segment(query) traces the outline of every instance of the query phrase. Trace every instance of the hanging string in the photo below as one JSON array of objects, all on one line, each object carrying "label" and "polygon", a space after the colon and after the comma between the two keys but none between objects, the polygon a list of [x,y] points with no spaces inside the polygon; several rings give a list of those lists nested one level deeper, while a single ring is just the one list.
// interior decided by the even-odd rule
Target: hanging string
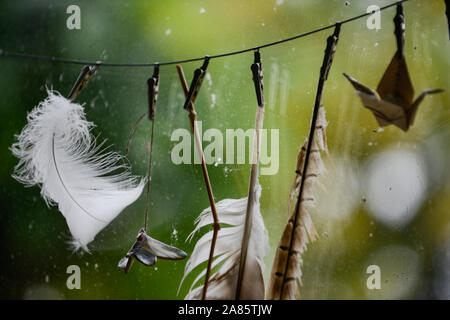
[{"label": "hanging string", "polygon": [[148,113],[149,119],[152,123],[151,134],[149,157],[148,170],[147,183],[146,204],[145,211],[144,230],[147,231],[147,225],[149,212],[150,200],[151,175],[152,165],[152,155],[154,140],[155,118],[157,99],[158,101],[159,85],[159,65],[155,65],[153,75],[147,80],[148,94]]},{"label": "hanging string", "polygon": [[152,158],[154,139],[156,106],[158,98],[159,88],[159,65],[155,65],[154,71],[152,76],[147,80],[148,94],[148,111],[143,114],[138,120],[133,127],[130,135],[127,142],[126,151],[126,155],[128,155],[131,142],[136,132],[137,128],[142,121],[147,114],[149,119],[152,123],[151,130],[151,134],[149,142],[149,157],[147,179],[146,201],[144,225],[143,230],[146,231],[148,222],[149,211],[150,203],[150,196],[152,164]]},{"label": "hanging string", "polygon": [[[182,60],[164,62],[142,63],[111,63],[100,61],[86,61],[75,59],[69,59],[51,56],[47,56],[31,54],[7,52],[0,49],[0,56],[13,58],[24,59],[40,60],[59,63],[86,65],[100,65],[103,67],[149,67],[158,65],[161,66],[187,63],[204,60],[204,56],[197,58],[193,58]],[[213,59],[236,55],[280,44],[304,37],[306,37],[319,32],[330,29],[335,28],[337,24],[343,24],[366,17],[374,13],[375,12],[370,12],[361,14],[333,24],[291,37],[258,46],[236,51],[214,55],[213,55],[208,58]],[[381,11],[410,0],[400,0],[380,8]]]},{"label": "hanging string", "polygon": [[147,182],[146,201],[145,212],[144,229],[146,232],[147,228],[148,216],[150,200],[150,192],[151,180],[152,160],[152,152],[153,148],[154,132],[155,122],[153,118],[152,123],[151,136],[150,145],[148,169]]}]

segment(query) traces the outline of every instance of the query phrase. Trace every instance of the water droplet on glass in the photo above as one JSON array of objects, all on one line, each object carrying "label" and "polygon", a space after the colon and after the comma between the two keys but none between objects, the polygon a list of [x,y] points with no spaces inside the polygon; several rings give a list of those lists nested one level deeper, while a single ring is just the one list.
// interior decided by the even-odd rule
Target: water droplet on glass
[{"label": "water droplet on glass", "polygon": [[212,93],[211,96],[211,103],[210,107],[213,108],[215,107],[216,103],[216,94]]}]

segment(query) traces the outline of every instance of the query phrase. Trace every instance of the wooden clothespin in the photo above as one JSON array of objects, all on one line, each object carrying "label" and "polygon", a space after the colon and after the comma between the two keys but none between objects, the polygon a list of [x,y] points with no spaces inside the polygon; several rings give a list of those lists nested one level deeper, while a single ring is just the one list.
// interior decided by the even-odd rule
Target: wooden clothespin
[{"label": "wooden clothespin", "polygon": [[68,96],[68,99],[72,101],[76,99],[81,91],[84,89],[97,72],[100,66],[100,63],[97,64],[93,66],[87,66],[83,67],[83,68],[77,79]]},{"label": "wooden clothespin", "polygon": [[152,76],[147,80],[148,90],[148,102],[149,106],[148,113],[149,120],[153,121],[156,109],[157,99],[158,99],[159,85],[160,78],[159,75],[159,66],[157,63],[154,67],[154,71]]}]

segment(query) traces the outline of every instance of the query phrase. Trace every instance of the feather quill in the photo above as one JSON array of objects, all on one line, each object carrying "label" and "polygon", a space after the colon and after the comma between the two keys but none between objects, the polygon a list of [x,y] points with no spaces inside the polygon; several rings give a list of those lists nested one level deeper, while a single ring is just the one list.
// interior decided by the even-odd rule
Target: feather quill
[{"label": "feather quill", "polygon": [[[324,152],[328,154],[327,140],[326,135],[326,128],[328,124],[326,117],[326,113],[325,108],[321,104],[319,111],[316,125],[315,136],[315,145],[311,153],[311,159],[313,163],[314,168],[316,168],[317,174],[322,174],[325,170],[322,160],[318,152]],[[295,169],[296,175],[291,188],[290,195],[288,203],[288,218],[291,214],[291,210],[292,202],[294,198],[298,191],[301,181],[302,172],[304,164],[306,151],[307,147],[307,141],[305,141],[297,156],[296,171]]]},{"label": "feather quill", "polygon": [[320,152],[326,152],[327,148],[325,131],[327,123],[325,116],[325,108],[320,106],[313,143],[310,154],[310,160],[307,175],[305,178],[303,194],[300,200],[298,219],[293,240],[293,252],[287,270],[286,283],[283,283],[283,274],[286,266],[289,244],[293,229],[295,213],[290,211],[292,199],[298,194],[303,170],[308,140],[306,140],[299,152],[296,168],[296,176],[291,190],[288,208],[290,216],[276,251],[274,262],[271,273],[267,299],[280,299],[281,287],[285,286],[281,299],[286,299],[290,300],[296,298],[298,289],[298,284],[302,285],[301,275],[302,255],[307,248],[307,244],[316,240],[318,235],[309,213],[310,208],[314,203],[314,189],[319,177],[325,171]]},{"label": "feather quill", "polygon": [[[16,180],[28,186],[38,185],[41,189],[41,195],[49,207],[56,204],[66,220],[73,238],[70,242],[75,250],[82,248],[88,252],[88,245],[102,229],[106,226],[126,207],[137,199],[142,191],[145,181],[131,174],[128,167],[122,163],[124,157],[114,152],[104,152],[100,150],[104,143],[96,144],[96,139],[91,133],[94,124],[86,120],[83,106],[72,102],[55,92],[48,90],[48,97],[31,111],[27,117],[28,122],[20,134],[16,136],[17,141],[11,147],[12,154],[20,160],[16,166],[13,176]],[[116,174],[117,169],[122,172]]]}]

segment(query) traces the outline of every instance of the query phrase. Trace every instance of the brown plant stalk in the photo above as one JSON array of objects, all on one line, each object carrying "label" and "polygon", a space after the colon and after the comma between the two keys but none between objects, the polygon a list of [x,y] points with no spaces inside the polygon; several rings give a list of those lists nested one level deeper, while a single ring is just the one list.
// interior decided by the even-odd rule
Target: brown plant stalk
[{"label": "brown plant stalk", "polygon": [[[208,286],[212,265],[214,255],[214,251],[220,226],[214,198],[210,181],[204,156],[196,119],[198,118],[193,104],[191,101],[187,109],[193,135],[194,135],[195,143],[198,154],[201,159],[201,164],[203,176],[207,192],[214,221],[212,225],[213,229],[213,234],[208,262],[205,277],[205,282],[202,294],[202,300],[206,299]],[[178,65],[176,67],[185,96],[186,97],[188,96],[189,88],[185,78],[182,66]]]}]

